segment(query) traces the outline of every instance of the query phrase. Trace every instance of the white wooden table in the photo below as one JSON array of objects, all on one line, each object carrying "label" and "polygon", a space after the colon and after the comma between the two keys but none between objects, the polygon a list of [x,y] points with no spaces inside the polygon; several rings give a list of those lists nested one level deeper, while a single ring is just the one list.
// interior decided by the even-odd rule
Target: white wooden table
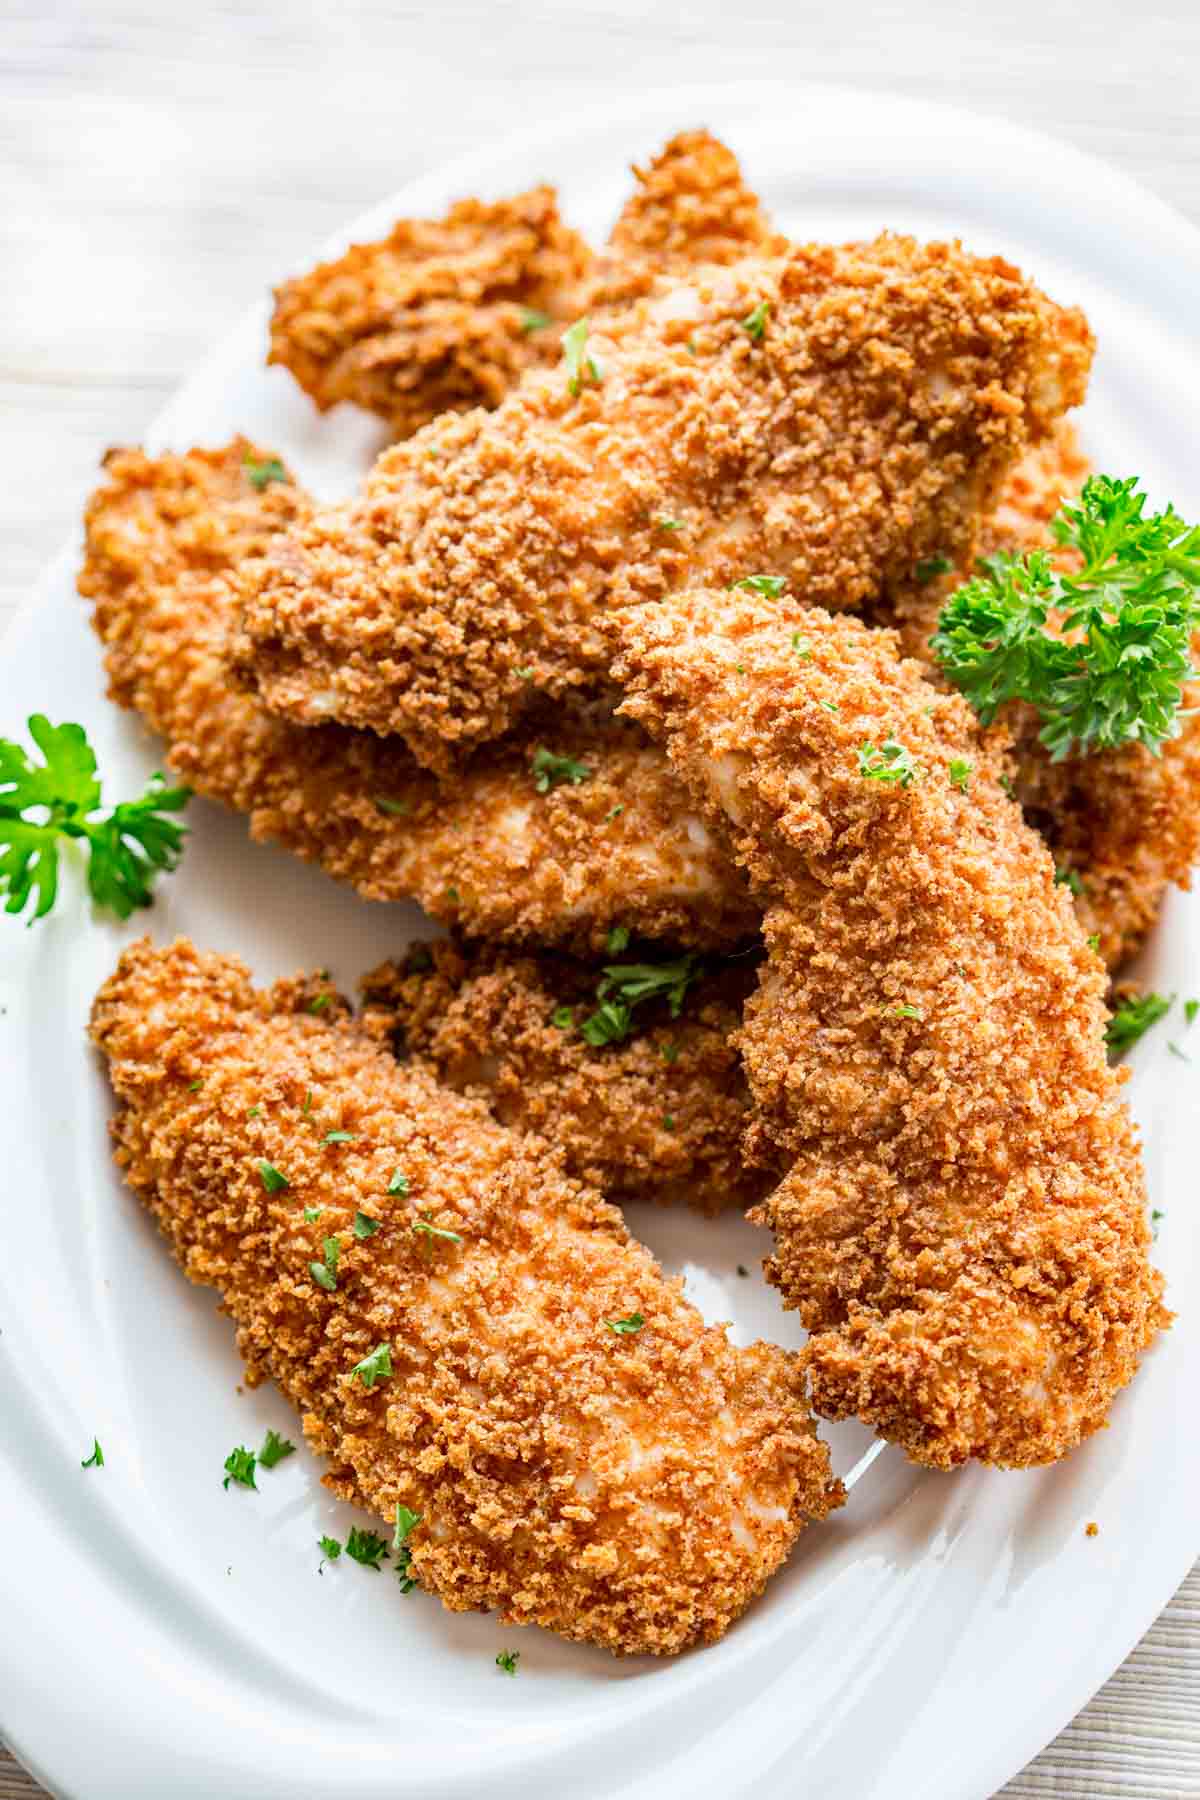
[{"label": "white wooden table", "polygon": [[[862,0],[850,9],[819,0],[553,0],[351,0],[306,7],[284,1],[0,0],[0,628],[23,601],[37,571],[76,525],[103,448],[136,440],[167,393],[252,296],[305,261],[314,243],[352,214],[429,165],[524,122],[642,86],[764,75],[843,81],[947,99],[1040,126],[1127,169],[1194,220],[1200,216],[1200,9],[1193,0],[991,0],[986,9],[958,0]],[[1067,1732],[1005,1790],[1006,1799],[1161,1800],[1200,1795],[1200,1569],[1126,1664]],[[0,1800],[41,1792],[0,1750]],[[130,1771],[129,1800],[144,1800]]]}]

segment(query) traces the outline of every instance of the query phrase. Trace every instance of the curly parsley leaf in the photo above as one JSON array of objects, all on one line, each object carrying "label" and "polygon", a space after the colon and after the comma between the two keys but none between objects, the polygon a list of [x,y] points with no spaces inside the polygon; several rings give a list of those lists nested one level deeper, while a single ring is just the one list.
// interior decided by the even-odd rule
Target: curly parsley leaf
[{"label": "curly parsley leaf", "polygon": [[1051,527],[1057,542],[1078,552],[1082,567],[1072,573],[1054,569],[1046,552],[995,555],[980,565],[980,573],[950,596],[931,644],[949,680],[962,691],[986,725],[1009,700],[1027,701],[1043,719],[1039,736],[1054,760],[1140,741],[1153,752],[1179,732],[1183,687],[1192,673],[1191,636],[1200,623],[1200,526],[1190,526],[1170,507],[1147,516],[1137,480],[1095,476],[1086,481],[1077,505],[1063,504]]},{"label": "curly parsley leaf", "polygon": [[327,1535],[322,1535],[318,1540],[319,1546],[325,1559],[334,1562],[341,1556],[342,1546],[339,1540]]},{"label": "curly parsley leaf", "polygon": [[536,791],[543,794],[564,783],[576,786],[590,779],[592,772],[588,765],[568,755],[558,755],[539,745],[535,750],[530,766],[535,778]]},{"label": "curly parsley leaf", "polygon": [[187,787],[167,788],[160,773],[152,776],[140,798],[101,811],[102,794],[94,754],[82,726],[69,722],[56,726],[37,712],[28,718],[28,732],[44,760],[38,764],[18,742],[0,738],[0,889],[7,913],[18,914],[30,907],[29,923],[48,914],[57,898],[60,843],[67,838],[81,842],[87,850],[87,886],[94,901],[124,918],[152,901],[151,885],[160,872],[173,870],[181,856],[187,828],[169,815],[183,810],[192,794]]},{"label": "curly parsley leaf", "polygon": [[[625,1040],[632,1029],[634,1008],[650,999],[666,999],[672,1017],[679,1016],[689,984],[700,976],[698,958],[690,954],[683,958],[658,964],[636,963],[606,965],[596,991],[597,1007],[581,1023],[579,1029],[586,1042],[594,1048]],[[565,1029],[570,1027],[569,1008],[558,1008],[553,1019]]]},{"label": "curly parsley leaf", "polygon": [[1164,997],[1152,991],[1141,996],[1123,1000],[1114,1011],[1109,1021],[1105,1035],[1106,1045],[1112,1053],[1120,1055],[1135,1043],[1170,1010],[1174,996]]},{"label": "curly parsley leaf", "polygon": [[506,1675],[515,1677],[518,1671],[518,1665],[521,1653],[517,1651],[511,1651],[503,1650],[496,1655],[495,1662],[497,1667]]},{"label": "curly parsley leaf", "polygon": [[923,771],[908,749],[894,738],[888,738],[881,748],[869,741],[860,746],[858,753],[858,771],[864,778],[906,789],[920,779]]}]

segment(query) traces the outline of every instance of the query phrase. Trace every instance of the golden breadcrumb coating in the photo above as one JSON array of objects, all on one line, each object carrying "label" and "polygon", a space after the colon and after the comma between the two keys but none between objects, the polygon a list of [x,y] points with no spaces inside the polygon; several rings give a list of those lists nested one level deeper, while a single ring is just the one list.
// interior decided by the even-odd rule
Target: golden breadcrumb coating
[{"label": "golden breadcrumb coating", "polygon": [[496,406],[529,366],[558,361],[562,328],[589,310],[623,304],[649,290],[660,273],[704,261],[726,263],[753,252],[781,249],[733,154],[706,131],[690,131],[674,136],[646,169],[634,168],[636,187],[618,218],[607,250],[598,259],[559,218],[554,190],[544,187],[496,204],[463,199],[439,221],[399,221],[383,241],[358,246],[277,289],[268,362],[285,365],[322,411],[345,399],[380,414],[402,438],[444,412]]},{"label": "golden breadcrumb coating", "polygon": [[[1030,706],[1013,704],[1000,713],[1013,738],[1015,792],[1026,817],[1048,844],[1062,878],[1070,879],[1085,932],[1098,937],[1100,954],[1112,970],[1134,955],[1157,918],[1167,886],[1191,887],[1191,872],[1200,854],[1200,685],[1185,689],[1180,735],[1164,743],[1157,755],[1138,744],[1053,761],[1038,737],[1042,722]],[[993,513],[983,521],[977,554],[1050,548],[1065,566],[1076,559],[1056,545],[1048,528],[1063,499],[1074,499],[1091,469],[1071,426],[1063,424],[1045,445],[1027,453],[1006,480]],[[968,558],[958,570],[922,587],[914,583],[894,614],[904,650],[933,665],[928,643],[945,600],[972,568]]]},{"label": "golden breadcrumb coating", "polygon": [[[141,941],[128,950],[94,1002],[91,1027],[121,1106],[113,1125],[118,1162],[191,1280],[218,1288],[253,1383],[271,1377],[298,1409],[311,1446],[329,1459],[328,1486],[392,1524],[401,1505],[420,1516],[408,1539],[412,1577],[452,1610],[500,1609],[506,1623],[532,1623],[621,1652],[671,1653],[720,1636],[784,1559],[807,1519],[822,1517],[843,1498],[806,1408],[799,1360],[763,1342],[741,1350],[708,1326],[597,1194],[566,1176],[550,1147],[495,1124],[481,1104],[439,1087],[423,1069],[404,1068],[341,1017],[311,1014],[312,989],[297,980],[259,993],[237,959]],[[393,1372],[368,1387],[355,1365],[386,1344]],[[636,1314],[645,1322],[633,1333],[610,1328]],[[332,1292],[311,1274],[334,1266]]]},{"label": "golden breadcrumb coating", "polygon": [[592,268],[592,254],[583,240],[560,219],[554,190],[544,186],[496,203],[464,198],[439,221],[399,220],[382,242],[354,245],[343,255],[276,289],[268,362],[285,366],[323,412],[339,401],[351,401],[385,418],[398,436],[406,436],[444,411],[497,405],[525,368],[557,354],[560,330],[578,314],[581,289]]},{"label": "golden breadcrumb coating", "polygon": [[[363,978],[364,1024],[371,1033],[427,1066],[443,1084],[484,1098],[496,1118],[511,1129],[537,1132],[561,1151],[566,1170],[614,1200],[685,1201],[707,1214],[734,1207],[744,1210],[763,1197],[771,1177],[746,1166],[740,1153],[750,1100],[734,1038],[741,1024],[743,1003],[755,984],[756,956],[726,961],[705,970],[689,989],[680,1018],[672,1019],[664,1000],[639,1007],[628,1039],[592,1048],[578,1027],[594,1010],[603,965],[545,952],[525,955],[445,941],[421,946],[400,962],[386,963]],[[606,963],[646,959],[640,947]],[[564,1005],[572,1010],[571,1024],[554,1023]]]},{"label": "golden breadcrumb coating", "polygon": [[[168,765],[199,792],[248,815],[253,837],[275,840],[375,900],[415,897],[432,914],[478,934],[572,942],[599,949],[610,926],[622,921],[651,936],[677,936],[696,944],[731,942],[756,929],[758,916],[740,876],[700,820],[661,754],[638,730],[604,711],[554,708],[505,745],[493,746],[445,785],[417,767],[400,743],[334,726],[308,730],[273,719],[229,680],[224,654],[232,602],[227,576],[309,504],[288,479],[255,490],[246,468],[270,456],[239,438],[223,449],[151,458],[138,451],[113,451],[86,515],[87,554],[79,590],[94,603],[94,625],[105,645],[111,695],[169,741]],[[538,743],[586,764],[591,779],[538,794],[530,762]]]},{"label": "golden breadcrumb coating", "polygon": [[1002,260],[886,235],[868,245],[795,247],[786,257],[703,269],[606,318],[584,347],[578,380],[563,367],[530,373],[496,411],[439,420],[380,457],[359,498],[309,514],[242,571],[243,612],[235,659],[271,711],[310,726],[335,720],[403,737],[420,761],[443,770],[472,745],[508,730],[539,692],[557,697],[605,678],[605,613],[703,580],[717,585],[757,571],[785,575],[808,601],[863,606],[935,551],[956,557],[1015,457],[1082,397],[1092,346],[1082,315],[1057,308]]},{"label": "golden breadcrumb coating", "polygon": [[[816,1410],[834,1418],[856,1414],[920,1461],[947,1468],[972,1457],[1012,1467],[1051,1461],[1098,1428],[1164,1318],[1160,1276],[1149,1266],[1143,1177],[1135,1134],[1104,1053],[1106,971],[1086,940],[1046,850],[1003,789],[1005,734],[982,731],[964,700],[928,685],[918,663],[900,660],[894,635],[787,601],[699,591],[625,616],[621,674],[632,694],[626,705],[659,739],[713,822],[725,818],[733,849],[765,903],[767,962],[740,1041],[758,1116],[750,1133],[789,1155],[790,1172],[760,1210],[776,1236],[769,1275],[812,1333],[806,1352]],[[908,785],[868,777],[879,756],[912,764]]]}]

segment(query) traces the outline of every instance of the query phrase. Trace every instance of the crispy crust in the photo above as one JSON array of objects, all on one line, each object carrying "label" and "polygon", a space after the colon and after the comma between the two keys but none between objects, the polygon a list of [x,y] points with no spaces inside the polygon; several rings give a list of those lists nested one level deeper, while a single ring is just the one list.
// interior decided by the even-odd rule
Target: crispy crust
[{"label": "crispy crust", "polygon": [[[374,900],[416,897],[429,913],[479,934],[569,942],[599,950],[608,927],[622,920],[644,933],[700,943],[730,942],[755,929],[758,920],[742,881],[698,819],[660,753],[603,708],[531,719],[523,735],[496,747],[445,786],[416,766],[400,744],[332,725],[310,731],[275,720],[229,681],[223,654],[232,605],[227,575],[307,509],[306,497],[288,480],[255,492],[244,465],[269,455],[239,438],[223,449],[151,458],[138,451],[111,451],[105,464],[107,478],[86,509],[87,556],[79,583],[106,651],[111,696],[168,739],[170,767],[205,795],[248,815],[253,837],[277,841]],[[540,742],[584,761],[594,771],[589,782],[537,794],[528,763]]]},{"label": "crispy crust", "polygon": [[[398,437],[405,437],[443,412],[498,404],[526,368],[557,355],[559,332],[575,315],[594,260],[585,242],[560,219],[554,189],[544,186],[496,203],[464,198],[439,221],[399,220],[383,242],[353,245],[345,254],[276,289],[268,362],[285,366],[323,412],[339,401],[350,401],[384,417]],[[545,327],[529,329],[531,313],[548,319]]]},{"label": "crispy crust", "polygon": [[650,290],[659,273],[703,261],[727,263],[751,252],[782,249],[730,150],[704,130],[676,134],[645,169],[634,168],[636,186],[620,215],[605,253],[597,258],[559,217],[554,191],[546,186],[496,204],[463,199],[438,221],[399,221],[381,242],[352,246],[344,255],[282,285],[277,291],[268,362],[285,366],[323,412],[338,401],[350,401],[384,418],[401,439],[444,412],[497,406],[527,367],[558,362],[562,327],[589,310],[622,305]]},{"label": "crispy crust", "polygon": [[[921,1461],[948,1468],[972,1456],[1011,1467],[1054,1460],[1098,1428],[1164,1318],[1160,1276],[1149,1267],[1143,1179],[1134,1131],[1103,1053],[1105,970],[1088,946],[1048,853],[1004,792],[1004,732],[983,733],[963,700],[930,687],[917,664],[900,660],[893,635],[791,604],[703,591],[627,614],[621,675],[633,694],[625,706],[659,738],[713,823],[725,818],[735,853],[766,903],[767,964],[741,1040],[758,1116],[752,1130],[793,1159],[789,1173],[761,1210],[776,1236],[769,1274],[812,1333],[807,1351],[816,1409],[834,1418],[856,1413]],[[907,789],[864,778],[859,750],[892,738],[905,745],[923,772]],[[949,776],[954,758],[973,764],[966,793]],[[792,646],[794,631],[808,641],[807,661]]]},{"label": "crispy crust", "polygon": [[[328,1486],[391,1524],[398,1504],[421,1514],[409,1541],[414,1579],[452,1610],[500,1609],[507,1623],[532,1623],[621,1652],[671,1653],[719,1637],[784,1559],[807,1519],[822,1517],[844,1498],[807,1414],[798,1359],[764,1343],[738,1350],[702,1319],[597,1195],[567,1177],[550,1148],[497,1126],[482,1105],[439,1088],[424,1070],[402,1067],[346,1022],[304,1010],[311,991],[298,981],[257,993],[237,960],[141,941],[126,952],[93,1006],[91,1029],[122,1107],[112,1125],[124,1179],[154,1214],[189,1279],[218,1288],[253,1383],[271,1377],[299,1410],[311,1447],[329,1459]],[[394,1374],[366,1390],[353,1367],[383,1341],[390,1345]],[[335,1292],[323,1292],[309,1273],[333,1235],[340,1243]],[[613,1333],[605,1323],[640,1311],[646,1323],[633,1337]],[[267,1194],[259,1161],[284,1173],[289,1186]],[[361,1242],[351,1229],[358,1209],[380,1226]],[[398,1165],[409,1178],[406,1196],[387,1192]],[[418,1233],[420,1218],[461,1241]],[[353,1142],[325,1143],[330,1129],[353,1131]]]},{"label": "crispy crust", "polygon": [[772,1182],[766,1171],[748,1169],[740,1152],[750,1100],[734,1038],[741,1024],[742,1005],[755,984],[756,956],[720,964],[690,988],[683,1015],[673,1021],[664,1002],[645,1007],[632,1036],[623,1042],[592,1049],[576,1029],[562,1029],[551,1021],[558,1007],[573,1005],[577,1021],[591,1012],[602,965],[546,953],[519,956],[484,947],[441,941],[371,972],[363,981],[364,1025],[403,1055],[416,1057],[450,1088],[482,1097],[503,1125],[543,1136],[561,1151],[567,1171],[615,1200],[684,1201],[705,1213],[754,1205]]},{"label": "crispy crust", "polygon": [[[884,236],[869,245],[795,248],[784,258],[702,270],[607,318],[589,345],[605,373],[573,394],[562,370],[532,371],[494,413],[440,421],[381,456],[358,500],[316,511],[244,569],[236,663],[275,714],[309,725],[335,720],[401,736],[424,764],[444,770],[473,745],[508,730],[538,692],[555,696],[602,681],[609,661],[603,622],[610,609],[705,581],[718,585],[755,570],[786,574],[808,600],[862,607],[935,550],[954,556],[973,539],[978,515],[1021,450],[1082,397],[1092,346],[1082,315],[1057,309],[1005,262],[967,256],[959,246]],[[769,308],[761,340],[741,323]]]}]

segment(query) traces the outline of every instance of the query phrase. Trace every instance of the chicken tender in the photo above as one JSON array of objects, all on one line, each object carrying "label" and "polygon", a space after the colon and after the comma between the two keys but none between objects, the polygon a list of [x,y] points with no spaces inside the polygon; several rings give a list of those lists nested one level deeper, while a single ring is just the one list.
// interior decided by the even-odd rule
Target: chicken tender
[{"label": "chicken tender", "polygon": [[276,290],[268,362],[285,366],[323,412],[340,401],[351,401],[385,418],[399,438],[406,436],[444,411],[497,405],[525,368],[556,355],[559,333],[576,316],[594,257],[585,242],[560,219],[554,190],[544,186],[493,204],[465,198],[438,221],[399,220],[382,242],[358,245]]},{"label": "chicken tender", "polygon": [[662,999],[639,1012],[632,1033],[622,1041],[592,1046],[579,1028],[594,1011],[601,965],[547,952],[522,955],[446,941],[421,946],[405,959],[376,968],[362,983],[365,1027],[401,1055],[413,1057],[449,1087],[481,1096],[503,1125],[545,1137],[561,1151],[566,1170],[613,1200],[685,1201],[705,1213],[754,1205],[773,1182],[769,1173],[747,1167],[740,1151],[750,1100],[734,1038],[741,1024],[743,1002],[754,987],[757,956],[743,956],[702,972],[689,990],[681,1015],[673,1019]]},{"label": "chicken tender", "polygon": [[[135,450],[109,453],[105,482],[86,510],[87,559],[79,583],[105,646],[111,696],[167,739],[169,767],[199,792],[248,815],[253,837],[275,840],[375,900],[415,897],[430,914],[477,934],[567,942],[599,950],[610,927],[621,921],[650,936],[675,936],[694,944],[732,943],[756,929],[758,916],[743,881],[698,816],[658,750],[606,708],[553,708],[443,784],[415,764],[400,743],[335,726],[309,730],[277,721],[230,681],[224,658],[232,604],[229,575],[310,505],[275,458],[239,439],[222,449],[150,458]],[[539,791],[532,763],[539,747],[565,758],[577,777]]]},{"label": "chicken tender", "polygon": [[1106,971],[1086,940],[1045,848],[1004,791],[1004,732],[983,732],[963,699],[934,689],[888,634],[790,602],[702,591],[624,615],[626,707],[657,736],[715,826],[721,821],[765,906],[766,965],[740,1041],[757,1115],[750,1131],[790,1159],[788,1174],[760,1209],[776,1240],[768,1274],[812,1334],[806,1352],[816,1410],[834,1419],[855,1414],[923,1463],[950,1468],[971,1457],[1010,1467],[1054,1461],[1099,1427],[1165,1317],[1160,1275],[1150,1267],[1144,1184],[1136,1136],[1104,1053]]},{"label": "chicken tender", "polygon": [[380,457],[360,497],[310,514],[241,571],[243,606],[235,660],[271,712],[309,726],[334,720],[404,738],[420,762],[445,772],[472,746],[509,730],[540,693],[556,698],[603,683],[609,662],[604,620],[611,609],[703,581],[718,585],[757,572],[786,578],[807,601],[862,607],[932,553],[956,557],[1016,456],[1082,398],[1092,344],[1082,315],[1057,308],[1004,261],[970,257],[957,246],[885,236],[866,246],[794,248],[787,256],[698,271],[613,315],[555,371],[531,371],[495,412],[439,420]]},{"label": "chicken tender", "polygon": [[650,290],[659,274],[705,261],[725,264],[752,252],[781,248],[730,150],[704,130],[677,134],[645,170],[634,167],[637,185],[622,211],[605,254],[598,257],[560,220],[554,190],[544,187],[496,204],[463,199],[440,221],[399,221],[380,243],[353,246],[344,255],[277,289],[268,362],[285,365],[321,410],[348,400],[382,416],[401,439],[444,412],[496,406],[530,366],[558,361],[562,328],[591,308],[618,306]]},{"label": "chicken tender", "polygon": [[[1110,969],[1117,969],[1136,953],[1157,917],[1168,886],[1191,887],[1191,871],[1200,859],[1200,685],[1194,683],[1185,696],[1180,735],[1165,742],[1156,755],[1139,743],[1054,761],[1038,739],[1042,721],[1029,706],[1010,704],[1000,716],[1014,738],[1014,788],[1026,818],[1046,840],[1062,880],[1070,883],[1085,932],[1098,938],[1099,952]],[[1003,486],[994,512],[983,521],[977,553],[1054,549],[1059,562],[1070,563],[1073,554],[1059,549],[1048,528],[1063,499],[1074,499],[1091,469],[1071,426],[1063,425],[1045,445],[1026,454]],[[905,650],[931,664],[929,641],[944,603],[971,566],[967,561],[958,570],[926,585],[914,582],[893,615]]]},{"label": "chicken tender", "polygon": [[454,1611],[500,1609],[506,1623],[531,1623],[619,1652],[668,1654],[720,1636],[782,1562],[806,1521],[823,1517],[844,1498],[806,1409],[799,1360],[763,1342],[740,1350],[701,1317],[595,1192],[568,1178],[550,1147],[495,1124],[482,1104],[439,1087],[424,1069],[402,1067],[344,1019],[310,1012],[311,991],[298,981],[257,992],[237,959],[141,941],[128,950],[94,1002],[91,1027],[121,1106],[112,1126],[124,1179],[153,1213],[188,1278],[215,1287],[234,1322],[250,1382],[271,1378],[298,1409],[311,1447],[329,1459],[328,1487],[391,1524],[418,1515],[406,1542],[409,1576]]}]

